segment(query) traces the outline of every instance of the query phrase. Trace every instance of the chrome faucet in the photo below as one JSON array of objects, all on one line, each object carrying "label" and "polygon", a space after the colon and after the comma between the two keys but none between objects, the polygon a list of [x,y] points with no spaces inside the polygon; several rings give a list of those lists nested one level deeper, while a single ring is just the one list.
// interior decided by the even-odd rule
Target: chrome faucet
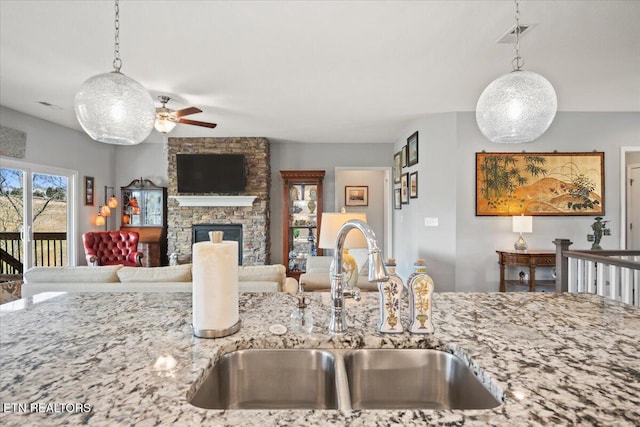
[{"label": "chrome faucet", "polygon": [[382,252],[378,247],[377,241],[374,232],[370,226],[364,222],[360,220],[353,219],[346,222],[340,229],[337,235],[333,261],[333,271],[331,279],[331,298],[332,302],[330,319],[329,324],[329,333],[336,335],[345,333],[347,329],[345,305],[345,298],[353,298],[358,301],[360,300],[359,288],[345,287],[342,269],[343,253],[343,249],[346,237],[349,231],[355,228],[364,234],[368,248],[369,274],[368,278],[369,282],[376,282],[385,281],[389,279],[386,269],[382,260]]}]

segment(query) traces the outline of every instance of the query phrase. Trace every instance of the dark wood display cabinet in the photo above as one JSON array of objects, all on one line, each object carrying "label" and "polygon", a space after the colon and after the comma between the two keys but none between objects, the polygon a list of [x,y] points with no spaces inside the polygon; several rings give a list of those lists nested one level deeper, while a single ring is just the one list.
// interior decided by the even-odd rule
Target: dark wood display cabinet
[{"label": "dark wood display cabinet", "polygon": [[319,233],[323,208],[323,182],[326,171],[320,170],[290,170],[286,171],[280,171],[283,182],[283,262],[287,269],[287,276],[295,278],[299,281],[299,276],[306,271],[306,261],[309,256],[322,255],[322,250],[317,247]]},{"label": "dark wood display cabinet", "polygon": [[151,180],[139,178],[133,181],[128,185],[121,188],[122,201],[123,207],[121,221],[121,230],[136,231],[140,234],[139,249],[144,255],[142,259],[142,267],[149,267],[164,266],[168,265],[167,244],[167,188],[156,186]]}]

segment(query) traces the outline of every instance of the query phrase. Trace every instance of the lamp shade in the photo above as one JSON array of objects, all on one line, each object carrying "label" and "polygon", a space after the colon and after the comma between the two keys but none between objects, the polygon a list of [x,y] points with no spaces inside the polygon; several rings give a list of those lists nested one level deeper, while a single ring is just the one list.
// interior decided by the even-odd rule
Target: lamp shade
[{"label": "lamp shade", "polygon": [[114,194],[113,196],[112,195],[108,200],[108,204],[109,208],[117,208],[118,206],[118,201]]},{"label": "lamp shade", "polygon": [[[325,249],[330,249],[335,248],[337,236],[340,229],[346,222],[353,219],[357,219],[366,222],[366,213],[352,213],[324,212],[322,216],[319,242],[318,247]],[[358,230],[351,230],[346,237],[344,248],[363,248],[367,247],[367,243],[363,234]]]},{"label": "lamp shade", "polygon": [[526,216],[523,215],[519,216],[512,216],[512,231],[518,233],[532,233],[532,216]]},{"label": "lamp shade", "polygon": [[100,214],[104,217],[110,217],[111,215],[111,211],[108,205],[104,205],[100,207]]},{"label": "lamp shade", "polygon": [[549,81],[542,76],[533,72],[516,70],[499,77],[489,84],[482,93],[477,103],[476,110],[476,119],[479,128],[486,138],[493,142],[500,143],[523,143],[533,141],[539,137],[548,129],[556,114],[557,108],[557,98],[555,90]]},{"label": "lamp shade", "polygon": [[105,225],[105,219],[99,212],[95,220],[95,225],[100,227]]},{"label": "lamp shade", "polygon": [[122,145],[132,145],[140,143],[149,135],[153,128],[155,119],[155,107],[152,97],[141,84],[119,72],[114,71],[93,76],[84,82],[75,97],[74,108],[78,121],[87,134],[95,140],[106,143]]},{"label": "lamp shade", "polygon": [[165,134],[169,132],[174,129],[177,123],[168,119],[162,118],[160,117],[155,120],[155,124],[154,126],[157,131],[162,133]]}]

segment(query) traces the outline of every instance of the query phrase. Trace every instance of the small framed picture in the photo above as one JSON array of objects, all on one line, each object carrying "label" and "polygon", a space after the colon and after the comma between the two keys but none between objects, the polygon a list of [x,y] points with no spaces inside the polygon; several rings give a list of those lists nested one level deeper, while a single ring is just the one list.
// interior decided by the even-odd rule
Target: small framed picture
[{"label": "small framed picture", "polygon": [[407,145],[406,145],[402,147],[401,152],[401,165],[403,168],[408,166],[407,163],[407,149],[408,149]]},{"label": "small framed picture", "polygon": [[412,166],[418,163],[418,131],[417,131],[407,139],[407,146],[408,150],[407,155],[407,162],[408,166]]},{"label": "small framed picture", "polygon": [[94,177],[84,176],[84,204],[88,206],[94,206],[95,202],[94,203],[95,195],[95,181]]},{"label": "small framed picture", "polygon": [[418,198],[418,172],[416,171],[412,173],[411,172],[409,179],[409,190],[410,198]]},{"label": "small framed picture", "polygon": [[394,188],[394,196],[393,201],[394,205],[394,209],[398,210],[401,209],[402,204],[401,199],[401,190],[400,188],[396,188],[395,190]]},{"label": "small framed picture", "polygon": [[368,206],[368,186],[345,186],[345,206]]},{"label": "small framed picture", "polygon": [[409,202],[409,191],[408,187],[409,173],[404,173],[401,177],[401,188],[400,186],[401,194],[401,203],[404,204],[408,204]]},{"label": "small framed picture", "polygon": [[399,184],[400,182],[400,178],[402,166],[401,151],[394,154],[394,160],[392,172],[393,176],[393,183],[395,184]]}]

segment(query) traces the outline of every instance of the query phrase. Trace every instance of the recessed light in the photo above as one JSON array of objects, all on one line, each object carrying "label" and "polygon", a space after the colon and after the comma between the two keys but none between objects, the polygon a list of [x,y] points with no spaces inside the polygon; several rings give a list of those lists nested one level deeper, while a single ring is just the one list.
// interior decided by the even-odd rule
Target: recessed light
[{"label": "recessed light", "polygon": [[57,105],[55,105],[45,101],[38,101],[38,103],[48,108],[55,110],[63,110],[63,108]]}]

